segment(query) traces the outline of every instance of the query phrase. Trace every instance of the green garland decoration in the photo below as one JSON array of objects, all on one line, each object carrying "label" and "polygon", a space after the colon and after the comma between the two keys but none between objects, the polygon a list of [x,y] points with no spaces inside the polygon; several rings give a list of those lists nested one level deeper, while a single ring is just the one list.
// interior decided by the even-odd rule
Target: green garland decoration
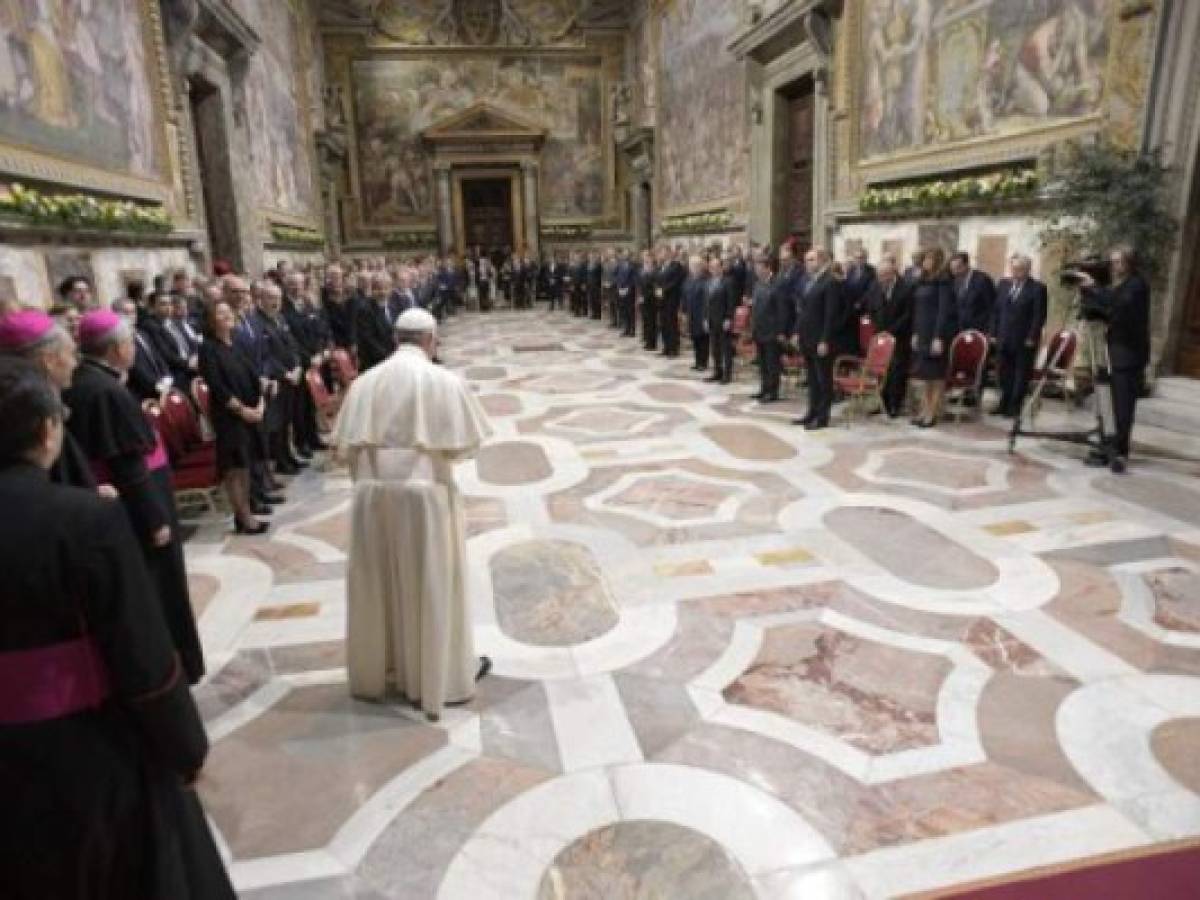
[{"label": "green garland decoration", "polygon": [[891,188],[870,188],[859,197],[859,209],[863,212],[929,211],[969,205],[1000,205],[1034,198],[1042,184],[1041,175],[1035,169],[1022,169],[948,180],[937,180]]},{"label": "green garland decoration", "polygon": [[541,228],[541,236],[547,239],[557,240],[585,239],[591,236],[593,230],[587,225],[548,225]]},{"label": "green garland decoration", "polygon": [[666,217],[662,222],[661,231],[664,235],[686,235],[719,232],[728,230],[733,222],[733,215],[727,209],[718,209],[704,212]]},{"label": "green garland decoration", "polygon": [[270,227],[271,235],[274,242],[291,246],[311,248],[324,248],[325,240],[323,233],[314,229],[302,228],[273,223]]},{"label": "green garland decoration", "polygon": [[394,232],[387,235],[382,239],[383,246],[390,249],[412,250],[419,249],[436,248],[438,243],[437,231],[426,230],[428,231],[408,231]]},{"label": "green garland decoration", "polygon": [[84,194],[67,195],[47,194],[15,182],[9,186],[7,194],[0,196],[0,218],[31,226],[123,233],[143,233],[164,234],[172,231],[172,221],[166,209],[160,205],[145,205],[129,201],[103,199]]}]

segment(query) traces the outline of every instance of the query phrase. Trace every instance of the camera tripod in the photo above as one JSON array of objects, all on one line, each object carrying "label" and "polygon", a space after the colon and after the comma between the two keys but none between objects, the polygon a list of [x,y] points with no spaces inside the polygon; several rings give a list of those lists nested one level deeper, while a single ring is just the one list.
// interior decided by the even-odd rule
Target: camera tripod
[{"label": "camera tripod", "polygon": [[[1022,437],[1078,444],[1090,447],[1096,459],[1115,471],[1120,464],[1113,449],[1111,424],[1114,420],[1107,341],[1104,334],[1105,322],[1079,317],[1078,331],[1085,340],[1095,401],[1095,424],[1091,429],[1080,431],[1038,431],[1034,426],[1051,373],[1060,366],[1067,347],[1060,344],[1054,356],[1046,360],[1039,378],[1028,395],[1013,423],[1009,436],[1009,453],[1015,452],[1018,439]],[[1028,416],[1029,428],[1023,426]]]}]

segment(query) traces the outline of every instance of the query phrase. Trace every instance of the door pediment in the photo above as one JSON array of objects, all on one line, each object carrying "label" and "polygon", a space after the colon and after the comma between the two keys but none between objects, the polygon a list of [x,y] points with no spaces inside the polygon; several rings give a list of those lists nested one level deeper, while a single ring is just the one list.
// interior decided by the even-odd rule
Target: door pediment
[{"label": "door pediment", "polygon": [[545,129],[523,120],[512,113],[485,102],[478,102],[455,114],[431,125],[421,133],[423,140],[434,147],[441,145],[483,144],[496,143],[528,145],[538,150],[548,135]]}]

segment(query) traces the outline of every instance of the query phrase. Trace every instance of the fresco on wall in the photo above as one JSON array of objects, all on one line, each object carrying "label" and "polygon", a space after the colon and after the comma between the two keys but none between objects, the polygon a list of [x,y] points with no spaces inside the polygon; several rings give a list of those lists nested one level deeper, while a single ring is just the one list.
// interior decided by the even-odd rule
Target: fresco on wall
[{"label": "fresco on wall", "polygon": [[652,16],[645,16],[638,25],[631,45],[633,56],[631,68],[640,96],[640,110],[641,116],[637,124],[653,128],[655,122],[655,112],[658,101],[658,77],[656,47],[654,39],[653,20]]},{"label": "fresco on wall", "polygon": [[541,203],[544,216],[563,218],[593,218],[603,215],[606,165],[603,131],[602,80],[599,65],[524,57],[444,58],[419,60],[376,60],[356,62],[353,70],[359,178],[364,219],[368,225],[384,226],[433,216],[432,172],[420,139],[421,131],[478,102],[487,102],[548,131],[541,164]]},{"label": "fresco on wall", "polygon": [[296,11],[289,0],[267,3],[242,0],[240,6],[263,40],[262,46],[252,59],[246,78],[246,106],[250,140],[251,163],[259,191],[259,207],[295,215],[312,213],[314,191],[308,133],[302,126],[307,120],[307,110],[302,107],[299,85],[307,82],[308,73],[301,60],[311,55],[300,52],[301,31]]},{"label": "fresco on wall", "polygon": [[744,67],[724,48],[739,23],[738,4],[723,0],[677,0],[663,11],[660,24],[661,72],[670,74],[659,82],[658,107],[661,205],[665,212],[744,194],[747,149],[744,116]]},{"label": "fresco on wall", "polygon": [[383,36],[398,43],[414,45],[543,46],[578,40],[573,25],[585,5],[576,0],[383,0],[374,13],[375,26]]},{"label": "fresco on wall", "polygon": [[147,64],[147,41],[139,0],[0,0],[0,141],[99,168],[145,178],[157,178],[159,163],[151,75],[154,69]]},{"label": "fresco on wall", "polygon": [[864,0],[860,136],[864,158],[981,137],[1006,135],[1100,112],[1109,44],[1110,0],[935,0]]}]

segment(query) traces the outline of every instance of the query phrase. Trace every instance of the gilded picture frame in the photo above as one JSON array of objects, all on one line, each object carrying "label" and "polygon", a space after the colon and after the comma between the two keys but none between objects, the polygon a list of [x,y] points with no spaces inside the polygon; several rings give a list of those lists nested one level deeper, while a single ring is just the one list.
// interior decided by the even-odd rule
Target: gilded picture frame
[{"label": "gilded picture frame", "polygon": [[153,145],[153,173],[147,176],[117,172],[102,167],[84,157],[49,150],[0,134],[0,179],[10,182],[33,181],[49,184],[53,187],[172,205],[174,183],[169,145],[169,130],[173,104],[158,0],[137,0],[136,7],[140,22],[143,51],[144,73],[151,106],[149,112]]}]

